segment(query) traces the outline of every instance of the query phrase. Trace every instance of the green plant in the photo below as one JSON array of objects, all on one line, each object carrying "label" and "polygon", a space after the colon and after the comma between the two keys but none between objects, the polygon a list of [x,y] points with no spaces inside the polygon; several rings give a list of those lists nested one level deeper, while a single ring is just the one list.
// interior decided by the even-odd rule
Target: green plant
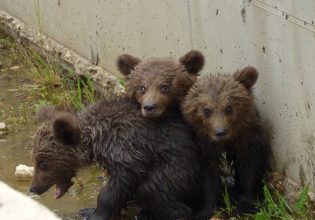
[{"label": "green plant", "polygon": [[235,208],[234,204],[229,195],[228,191],[226,186],[223,196],[223,200],[226,207],[215,214],[218,219],[225,219],[234,220],[238,219],[245,220],[309,220],[314,219],[311,213],[310,208],[310,201],[308,195],[308,191],[309,189],[307,185],[301,190],[298,199],[293,203],[289,203],[286,198],[282,195],[270,184],[266,183],[263,188],[264,200],[260,203],[257,204],[258,213],[252,214],[247,214],[243,216],[239,217],[232,217],[234,212]]},{"label": "green plant", "polygon": [[235,207],[232,203],[228,190],[226,185],[225,184],[225,188],[223,196],[225,207],[225,213],[226,211],[228,215],[231,215],[232,214],[234,209],[235,209]]},{"label": "green plant", "polygon": [[308,196],[308,187],[304,187],[301,191],[300,195],[296,202],[292,206],[288,203],[284,196],[274,189],[272,185],[268,185],[266,184],[263,189],[264,191],[264,197],[265,197],[264,201],[260,206],[260,211],[255,214],[250,216],[256,220],[275,220],[279,219],[284,220],[303,220],[312,219],[308,215],[307,205],[309,201]]},{"label": "green plant", "polygon": [[121,78],[118,80],[118,81],[121,88],[125,89],[126,84],[125,86],[125,80]]},{"label": "green plant", "polygon": [[71,85],[69,95],[71,96],[69,97],[71,102],[75,108],[77,110],[81,110],[84,106],[83,102],[82,101],[82,94],[81,85],[79,81],[78,80],[76,87],[72,87]]},{"label": "green plant", "polygon": [[61,84],[61,78],[59,72],[60,72],[58,63],[54,61],[46,60],[40,56],[37,52],[30,48],[25,49],[24,47],[21,47],[22,52],[24,60],[23,60],[30,68],[30,73],[33,80],[33,81],[39,85],[44,86],[60,86]]},{"label": "green plant", "polygon": [[69,93],[69,97],[70,101],[75,108],[77,110],[81,110],[84,106],[85,104],[90,103],[94,103],[95,101],[95,90],[91,80],[88,77],[86,80],[79,78],[77,80],[73,80],[69,78],[67,78],[65,84],[68,85]]},{"label": "green plant", "polygon": [[307,205],[309,201],[308,192],[309,192],[309,188],[310,187],[306,186],[301,190],[299,197],[295,203],[293,207],[294,207],[294,209],[298,215],[304,218],[307,216]]},{"label": "green plant", "polygon": [[83,92],[84,96],[88,103],[94,103],[95,101],[95,90],[93,85],[91,79],[87,78],[86,82],[83,80],[81,80],[81,83],[83,87]]},{"label": "green plant", "polygon": [[43,40],[42,29],[41,19],[40,8],[39,0],[34,0],[34,5],[36,17],[38,24],[39,31],[40,37],[40,38],[41,44]]},{"label": "green plant", "polygon": [[8,40],[5,38],[0,38],[0,46],[5,47],[7,44],[8,46]]}]

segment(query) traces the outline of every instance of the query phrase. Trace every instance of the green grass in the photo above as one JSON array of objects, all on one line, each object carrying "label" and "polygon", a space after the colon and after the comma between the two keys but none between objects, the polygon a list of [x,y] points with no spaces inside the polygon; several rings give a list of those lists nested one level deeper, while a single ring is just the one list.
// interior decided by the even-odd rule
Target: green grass
[{"label": "green grass", "polygon": [[225,184],[225,188],[223,196],[225,207],[225,208],[224,212],[228,214],[226,215],[232,215],[232,214],[236,207],[231,200],[228,190],[226,185]]},{"label": "green grass", "polygon": [[65,89],[68,93],[69,102],[74,106],[76,110],[81,110],[85,105],[96,102],[95,101],[95,89],[91,80],[92,79],[86,78],[82,78],[75,76],[74,72],[70,70],[67,72],[69,73],[67,77],[65,79],[64,77],[63,85]]},{"label": "green grass", "polygon": [[[0,38],[0,45],[7,50],[11,61],[7,65],[7,69],[13,66],[19,66],[19,68],[23,68],[23,72],[26,72],[27,76],[34,84],[27,92],[39,101],[33,106],[36,112],[41,106],[48,105],[54,105],[59,107],[74,108],[77,110],[81,110],[85,105],[95,102],[95,90],[91,79],[79,77],[70,69],[65,70],[60,64],[58,59],[53,57],[44,58],[35,50],[9,38]],[[62,73],[65,72],[70,73],[67,75]]]},{"label": "green grass", "polygon": [[236,204],[231,199],[228,192],[227,188],[225,188],[223,199],[225,206],[225,208],[219,211],[214,215],[220,219],[228,219],[263,220],[310,220],[314,219],[312,211],[311,203],[308,196],[309,189],[308,186],[303,187],[300,192],[298,197],[295,202],[291,203],[282,195],[271,185],[267,183],[263,186],[264,197],[264,201],[257,204],[258,212],[250,215],[248,214],[241,217],[232,217],[232,214],[236,207]]},{"label": "green grass", "polygon": [[293,207],[295,211],[298,215],[299,216],[303,218],[307,217],[308,209],[307,205],[310,201],[308,196],[309,188],[308,186],[305,186],[300,193],[298,200],[295,203]]},{"label": "green grass", "polygon": [[37,21],[39,30],[40,38],[40,39],[41,44],[43,40],[42,29],[42,19],[40,11],[40,5],[39,0],[34,0],[34,7]]},{"label": "green grass", "polygon": [[17,49],[22,57],[22,62],[27,66],[29,66],[29,71],[30,77],[34,82],[35,83],[41,86],[51,87],[55,87],[60,86],[62,82],[60,74],[61,70],[60,66],[57,61],[47,59],[46,61],[43,57],[42,57],[35,51],[31,48],[22,46],[21,44],[17,44]]},{"label": "green grass", "polygon": [[255,220],[276,219],[291,220],[295,219],[293,214],[293,210],[289,204],[286,200],[286,199],[270,186],[265,185],[264,188],[264,195],[265,199],[263,203],[259,206],[261,206],[259,212],[252,216]]},{"label": "green grass", "polygon": [[126,85],[125,84],[125,80],[121,78],[121,79],[118,80],[119,84],[122,89],[125,89]]}]

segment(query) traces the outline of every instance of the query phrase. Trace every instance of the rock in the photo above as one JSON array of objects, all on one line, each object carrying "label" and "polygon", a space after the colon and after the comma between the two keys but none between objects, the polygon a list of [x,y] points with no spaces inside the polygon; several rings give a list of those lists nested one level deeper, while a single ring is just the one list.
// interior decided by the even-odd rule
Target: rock
[{"label": "rock", "polygon": [[4,183],[0,181],[0,219],[11,220],[17,220],[15,219],[24,220],[61,220],[58,217],[45,207],[23,194],[11,188]]},{"label": "rock", "polygon": [[20,66],[14,66],[9,69],[13,70],[17,70],[20,69]]},{"label": "rock", "polygon": [[34,171],[34,167],[31,167],[24,165],[21,164],[17,166],[15,171],[15,175],[17,180],[31,180],[33,176]]},{"label": "rock", "polygon": [[2,131],[6,129],[6,126],[4,122],[0,122],[0,130],[2,130]]},{"label": "rock", "polygon": [[70,58],[71,56],[71,52],[69,51],[68,50],[65,54],[66,59],[67,58]]}]

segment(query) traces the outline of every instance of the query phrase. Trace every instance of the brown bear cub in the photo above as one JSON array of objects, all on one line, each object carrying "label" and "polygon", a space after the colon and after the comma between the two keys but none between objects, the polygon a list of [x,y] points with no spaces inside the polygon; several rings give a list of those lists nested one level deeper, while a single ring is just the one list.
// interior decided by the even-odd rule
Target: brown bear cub
[{"label": "brown bear cub", "polygon": [[180,116],[180,102],[188,90],[195,81],[199,71],[204,67],[204,57],[200,51],[192,50],[186,54],[177,61],[171,58],[150,58],[142,61],[140,59],[127,54],[121,55],[117,60],[117,66],[120,72],[125,76],[126,82],[126,92],[128,96],[137,100],[141,107],[141,112],[143,116],[152,118],[163,117],[171,113],[176,116],[178,113]]},{"label": "brown bear cub", "polygon": [[137,216],[137,220],[172,220],[181,218],[189,219],[192,214],[200,184],[199,163],[191,137],[190,128],[183,124],[165,120],[153,121],[141,116],[139,104],[128,98],[116,98],[112,100],[103,100],[91,106],[76,114],[58,111],[47,107],[40,110],[38,116],[43,122],[36,133],[32,153],[35,169],[32,185],[30,191],[34,193],[41,194],[48,190],[51,186],[56,185],[56,198],[63,196],[72,184],[71,179],[80,167],[96,162],[102,167],[108,170],[110,176],[109,180],[98,196],[96,210],[91,219],[96,220],[109,220],[119,213],[120,209],[126,206],[127,202],[135,199],[142,209]]},{"label": "brown bear cub", "polygon": [[204,159],[203,177],[205,178],[205,189],[207,192],[207,206],[204,211],[199,215],[200,219],[208,219],[217,207],[219,198],[222,196],[222,187],[220,179],[220,163],[222,163],[222,153],[226,153],[227,160],[230,162],[235,171],[235,181],[234,192],[238,203],[236,213],[240,214],[247,212],[253,211],[255,201],[261,196],[263,180],[270,168],[270,146],[262,129],[261,122],[256,105],[252,88],[258,77],[257,71],[252,67],[247,67],[239,71],[237,71],[232,75],[224,74],[210,75],[206,75],[199,78],[189,91],[182,104],[182,112],[187,121],[193,126],[197,133],[199,144],[202,148]]}]

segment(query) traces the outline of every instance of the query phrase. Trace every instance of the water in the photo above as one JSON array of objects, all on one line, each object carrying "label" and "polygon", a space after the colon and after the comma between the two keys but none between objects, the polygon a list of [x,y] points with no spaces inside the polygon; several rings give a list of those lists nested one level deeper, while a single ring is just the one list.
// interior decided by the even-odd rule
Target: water
[{"label": "water", "polygon": [[[28,68],[21,63],[12,52],[10,48],[2,47],[0,41],[0,122],[5,122],[8,129],[8,134],[0,138],[0,179],[15,189],[23,193],[27,194],[31,181],[17,181],[14,175],[15,167],[20,164],[32,166],[30,154],[33,141],[33,136],[38,126],[34,117],[34,107],[38,102],[34,95],[29,94],[36,93],[35,86],[29,79]],[[91,166],[80,171],[78,175],[79,180],[83,185],[82,189],[77,182],[72,186],[67,194],[57,200],[54,198],[55,188],[54,186],[47,192],[40,196],[34,196],[33,198],[58,214],[64,219],[80,219],[78,213],[80,209],[95,207],[97,195],[104,182],[104,172],[95,166]],[[5,38],[4,34],[0,32],[0,40]]]}]

